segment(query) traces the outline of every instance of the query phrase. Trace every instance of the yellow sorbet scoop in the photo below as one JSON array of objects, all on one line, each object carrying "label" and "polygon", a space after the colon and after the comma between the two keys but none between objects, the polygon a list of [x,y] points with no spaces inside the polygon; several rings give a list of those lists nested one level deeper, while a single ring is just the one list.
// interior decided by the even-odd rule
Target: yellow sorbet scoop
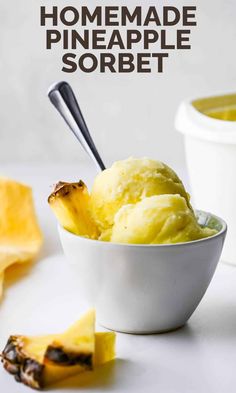
[{"label": "yellow sorbet scoop", "polygon": [[193,211],[188,206],[185,198],[179,195],[166,194],[146,198],[135,204],[129,204],[122,207],[115,216],[115,222],[112,230],[111,241],[113,242],[135,244],[168,244],[173,243],[186,242],[195,240],[214,235],[216,230],[205,227],[204,229],[199,225]]}]

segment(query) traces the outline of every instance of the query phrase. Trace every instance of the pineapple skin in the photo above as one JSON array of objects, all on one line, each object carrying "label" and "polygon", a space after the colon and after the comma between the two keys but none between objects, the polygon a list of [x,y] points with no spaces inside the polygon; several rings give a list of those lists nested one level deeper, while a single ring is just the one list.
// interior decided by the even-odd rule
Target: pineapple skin
[{"label": "pineapple skin", "polygon": [[45,353],[45,360],[48,362],[62,366],[69,366],[80,365],[89,369],[92,369],[93,359],[93,354],[91,353],[82,353],[78,354],[74,352],[68,352],[65,347],[59,346],[49,345]]},{"label": "pineapple skin", "polygon": [[17,382],[21,382],[28,386],[38,390],[44,388],[43,379],[43,371],[45,366],[33,359],[31,359],[24,353],[23,346],[23,336],[10,336],[1,356],[2,360],[3,366],[8,373],[12,374]]}]

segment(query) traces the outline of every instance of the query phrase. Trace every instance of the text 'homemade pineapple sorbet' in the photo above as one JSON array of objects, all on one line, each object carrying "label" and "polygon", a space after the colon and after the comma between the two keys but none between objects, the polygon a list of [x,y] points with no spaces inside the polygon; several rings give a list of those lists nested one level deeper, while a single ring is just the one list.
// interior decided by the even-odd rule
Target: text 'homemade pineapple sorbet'
[{"label": "text 'homemade pineapple sorbet'", "polygon": [[[62,226],[73,233],[90,238],[117,243],[140,244],[165,244],[191,241],[214,235],[217,231],[206,227],[202,228],[198,223],[190,203],[190,198],[177,174],[164,163],[146,158],[139,159],[130,158],[126,160],[115,162],[112,166],[97,175],[90,196],[84,183],[61,183],[66,185],[67,192],[58,191],[58,186],[49,198],[49,202]],[[87,202],[83,206],[83,194],[86,194]],[[75,231],[75,228],[83,228],[83,231]],[[75,188],[75,184],[81,185]],[[70,205],[74,200],[74,206]]]}]

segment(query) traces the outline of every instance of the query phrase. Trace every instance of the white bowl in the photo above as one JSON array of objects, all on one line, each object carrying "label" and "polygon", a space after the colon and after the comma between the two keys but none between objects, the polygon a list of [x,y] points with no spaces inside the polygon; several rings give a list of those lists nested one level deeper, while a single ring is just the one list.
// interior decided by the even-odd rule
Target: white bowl
[{"label": "white bowl", "polygon": [[201,225],[206,225],[217,228],[219,232],[211,237],[191,242],[165,245],[139,245],[117,244],[87,239],[73,234],[60,227],[59,231],[62,244],[65,254],[78,279],[78,295],[90,305],[96,308],[98,322],[105,327],[114,330],[129,333],[151,333],[168,331],[183,326],[196,308],[203,296],[211,280],[220,257],[226,233],[226,225],[223,220],[210,214],[198,211],[198,220]]}]

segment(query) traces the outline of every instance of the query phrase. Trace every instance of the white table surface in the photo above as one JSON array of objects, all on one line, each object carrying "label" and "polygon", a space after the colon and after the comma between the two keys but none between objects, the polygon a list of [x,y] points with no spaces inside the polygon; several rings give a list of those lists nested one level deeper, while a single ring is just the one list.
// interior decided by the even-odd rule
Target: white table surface
[{"label": "white table surface", "polygon": [[[87,373],[79,377],[75,377],[61,383],[51,390],[55,392],[96,392],[109,391],[113,392],[178,393],[236,393],[236,268],[220,263],[208,290],[201,303],[185,327],[174,332],[160,335],[141,336],[117,334],[117,360],[92,373]],[[76,285],[76,278],[72,275],[61,250],[56,229],[56,222],[47,204],[46,198],[50,192],[50,186],[58,180],[75,180],[81,178],[90,184],[94,174],[93,170],[82,165],[36,166],[38,165],[3,165],[0,173],[33,185],[36,206],[40,222],[45,238],[44,247],[37,262],[32,266],[16,267],[15,278],[8,276],[5,285],[4,297],[0,306],[0,348],[3,349],[9,334],[44,334],[62,331],[77,319],[85,309],[81,301],[73,296]],[[17,382],[1,368],[0,373],[0,393],[18,393],[29,392],[28,388]],[[179,171],[180,175],[185,179],[185,174]]]}]

